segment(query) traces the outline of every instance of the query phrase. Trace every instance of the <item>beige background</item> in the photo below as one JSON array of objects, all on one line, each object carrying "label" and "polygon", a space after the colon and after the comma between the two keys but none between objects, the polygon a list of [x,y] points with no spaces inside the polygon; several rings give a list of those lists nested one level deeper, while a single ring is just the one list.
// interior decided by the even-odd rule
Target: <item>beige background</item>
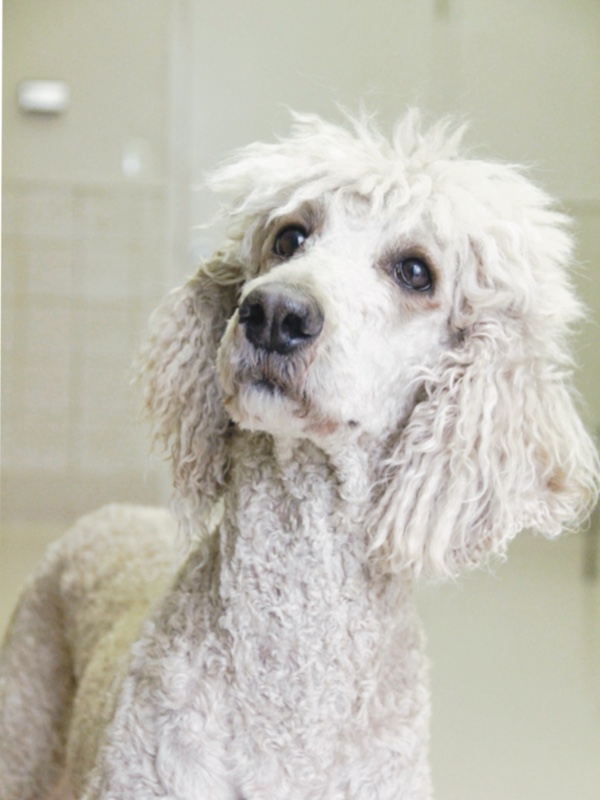
[{"label": "beige background", "polygon": [[[418,105],[433,116],[449,112],[471,120],[469,139],[479,153],[526,164],[574,217],[579,241],[577,280],[592,314],[580,340],[580,382],[592,431],[600,425],[600,3],[596,0],[93,0],[4,0],[2,263],[2,533],[0,540],[0,630],[4,625],[20,585],[45,546],[74,516],[108,500],[166,502],[169,481],[160,462],[148,458],[147,434],[137,420],[140,402],[130,383],[130,365],[152,306],[218,243],[220,233],[198,227],[216,210],[213,199],[200,188],[203,173],[234,147],[287,130],[290,108],[338,116],[337,103],[354,110],[363,101],[388,127],[407,104]],[[581,560],[592,539],[579,536],[552,545],[523,538],[497,579],[483,574],[456,587],[426,590],[421,597],[434,667],[433,765],[439,800],[593,800],[600,784],[600,588],[582,579]],[[57,118],[22,113],[15,104],[18,82],[35,77],[67,81],[72,99],[68,111]],[[133,159],[138,169],[127,175],[123,164]]]}]

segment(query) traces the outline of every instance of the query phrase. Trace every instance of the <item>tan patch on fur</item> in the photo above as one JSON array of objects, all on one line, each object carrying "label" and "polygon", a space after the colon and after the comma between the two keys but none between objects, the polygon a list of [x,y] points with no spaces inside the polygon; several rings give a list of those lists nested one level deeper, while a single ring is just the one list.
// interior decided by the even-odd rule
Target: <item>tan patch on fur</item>
[{"label": "tan patch on fur", "polygon": [[311,424],[306,427],[306,432],[322,436],[325,435],[330,435],[334,433],[338,430],[340,424],[330,419],[324,419]]},{"label": "tan patch on fur", "polygon": [[557,468],[547,481],[547,486],[550,491],[556,494],[564,492],[566,488],[565,474],[563,470]]}]

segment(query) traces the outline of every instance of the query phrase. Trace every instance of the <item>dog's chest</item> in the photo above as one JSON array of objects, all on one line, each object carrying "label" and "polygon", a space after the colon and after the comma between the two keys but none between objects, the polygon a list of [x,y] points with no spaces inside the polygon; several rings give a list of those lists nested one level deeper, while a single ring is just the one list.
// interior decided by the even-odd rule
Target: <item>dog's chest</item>
[{"label": "dog's chest", "polygon": [[[309,474],[310,487],[274,480],[266,468],[261,475],[271,488],[268,498],[256,473],[252,484],[241,482],[226,500],[224,515],[211,557],[201,570],[191,561],[180,577],[171,619],[164,615],[161,627],[165,635],[162,657],[171,664],[162,688],[169,699],[162,726],[171,732],[159,745],[159,751],[184,753],[194,787],[205,773],[205,759],[220,763],[225,781],[238,787],[236,797],[269,797],[267,787],[280,786],[280,798],[359,797],[345,788],[355,772],[357,782],[377,780],[397,786],[397,769],[414,759],[413,746],[418,737],[406,730],[421,726],[425,699],[417,688],[421,679],[420,643],[407,595],[409,587],[374,583],[367,570],[361,528],[341,509],[336,492],[321,470]],[[160,773],[164,782],[175,780],[174,773]],[[169,631],[188,631],[174,640]],[[410,753],[400,753],[410,743]],[[385,792],[372,797],[392,797]]]}]

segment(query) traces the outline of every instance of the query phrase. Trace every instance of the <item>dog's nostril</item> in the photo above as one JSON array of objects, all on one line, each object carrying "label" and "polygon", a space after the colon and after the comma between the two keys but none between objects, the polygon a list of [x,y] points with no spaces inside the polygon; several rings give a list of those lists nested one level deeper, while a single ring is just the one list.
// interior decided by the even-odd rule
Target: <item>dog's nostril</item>
[{"label": "dog's nostril", "polygon": [[249,303],[244,303],[239,310],[239,319],[243,324],[255,326],[261,326],[265,324],[265,313],[263,307],[257,303],[247,304]]},{"label": "dog's nostril", "polygon": [[321,332],[323,325],[323,312],[314,298],[306,291],[286,284],[272,283],[253,290],[242,303],[238,311],[240,323],[244,326],[246,337],[255,347],[269,351],[285,354],[315,339]]},{"label": "dog's nostril", "polygon": [[304,317],[294,313],[289,313],[280,322],[282,336],[292,340],[312,337],[312,321],[308,317]]}]

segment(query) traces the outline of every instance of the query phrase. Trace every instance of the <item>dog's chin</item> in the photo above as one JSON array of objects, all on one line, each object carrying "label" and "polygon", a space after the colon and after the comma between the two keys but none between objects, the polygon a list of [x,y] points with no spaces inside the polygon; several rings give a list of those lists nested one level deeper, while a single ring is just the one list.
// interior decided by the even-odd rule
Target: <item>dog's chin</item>
[{"label": "dog's chin", "polygon": [[265,377],[246,382],[237,387],[235,393],[224,398],[225,407],[233,420],[243,429],[261,431],[276,435],[296,437],[303,434],[307,416],[306,406],[274,382]]},{"label": "dog's chin", "polygon": [[340,423],[323,414],[314,403],[310,402],[305,396],[299,398],[273,381],[263,377],[238,385],[234,394],[225,396],[224,401],[225,406],[232,419],[242,429],[265,432],[280,438],[309,438],[317,441],[329,437],[340,430]]}]

